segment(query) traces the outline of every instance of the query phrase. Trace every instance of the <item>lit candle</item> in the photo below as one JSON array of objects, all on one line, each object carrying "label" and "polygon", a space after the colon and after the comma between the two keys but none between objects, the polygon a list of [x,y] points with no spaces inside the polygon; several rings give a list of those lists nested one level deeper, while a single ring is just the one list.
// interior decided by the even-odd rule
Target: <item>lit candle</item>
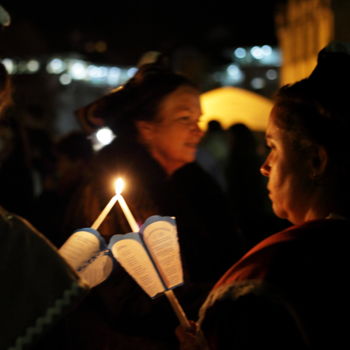
[{"label": "lit candle", "polygon": [[[133,232],[138,232],[139,230],[139,226],[136,221],[134,217],[125,200],[121,194],[121,190],[119,193],[118,200],[120,206],[131,228]],[[123,180],[119,179],[123,185],[122,186],[123,189],[124,185]]]},{"label": "lit candle", "polygon": [[115,183],[115,191],[116,193],[111,199],[106,206],[101,212],[97,219],[94,222],[91,227],[92,228],[96,230],[98,229],[98,228],[102,223],[112,208],[115,204],[120,198],[120,194],[123,188],[124,184],[122,179],[118,178]]}]

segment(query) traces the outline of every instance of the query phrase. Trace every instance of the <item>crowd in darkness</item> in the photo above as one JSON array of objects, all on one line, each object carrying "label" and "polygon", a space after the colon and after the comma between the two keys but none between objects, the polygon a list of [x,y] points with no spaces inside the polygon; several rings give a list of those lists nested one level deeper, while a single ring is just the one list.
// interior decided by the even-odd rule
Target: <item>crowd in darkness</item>
[{"label": "crowd in darkness", "polygon": [[[205,133],[196,125],[201,113],[196,88],[185,78],[156,65],[145,65],[145,73],[141,70],[131,82],[129,88],[135,96],[128,96],[128,84],[122,90],[126,97],[117,91],[105,96],[76,112],[83,128],[68,133],[57,139],[52,138],[44,129],[23,123],[16,115],[16,105],[9,108],[2,121],[3,146],[1,156],[1,205],[8,210],[19,214],[33,224],[58,249],[77,228],[90,226],[111,196],[109,185],[112,175],[120,173],[127,178],[131,190],[125,196],[140,225],[151,215],[168,215],[176,217],[186,282],[177,292],[188,316],[195,318],[200,304],[216,279],[230,266],[232,259],[237,259],[262,238],[286,224],[273,216],[259,169],[263,156],[259,150],[257,135],[244,124],[236,124],[224,131],[219,121],[211,120]],[[136,349],[142,343],[161,348],[176,347],[175,333],[176,319],[165,300],[151,301],[123,271],[117,269],[105,283],[94,288],[85,302],[67,321],[63,327],[68,336],[62,337],[63,347],[86,348],[88,342],[93,350],[92,341],[80,330],[94,328],[94,335],[107,333],[105,346],[132,343]],[[98,151],[94,151],[91,134],[97,127],[90,125],[101,115],[105,125],[110,127],[117,136],[111,143]],[[98,229],[107,241],[114,233],[126,233],[130,231],[123,216],[115,209]],[[140,116],[129,107],[130,101],[138,102],[145,114],[154,119],[164,109],[165,129],[158,129],[158,122],[140,120],[132,121]],[[170,89],[157,76],[164,78],[175,91],[158,107],[162,95]],[[181,114],[172,112],[173,103],[179,103],[178,108],[186,108]],[[106,321],[112,317],[113,322],[118,324],[118,332]],[[126,122],[120,110],[131,117]],[[134,316],[133,305],[139,305]],[[30,110],[31,114],[38,110],[39,106]],[[102,318],[102,322],[96,322],[96,317]],[[73,340],[71,344],[66,343],[68,338]],[[158,321],[148,322],[149,317]],[[142,125],[139,130],[133,125]],[[97,313],[95,305],[100,305]],[[259,220],[251,221],[252,216]]]},{"label": "crowd in darkness", "polygon": [[94,152],[91,142],[83,132],[75,130],[55,139],[46,129],[39,127],[25,127],[19,118],[15,118],[16,108],[10,109],[1,121],[1,148],[0,152],[1,203],[3,207],[22,216],[31,222],[53,242],[57,247],[63,243],[64,235],[63,220],[66,205],[69,201],[70,195],[78,183],[83,172]]},{"label": "crowd in darkness", "polygon": [[[173,72],[166,57],[160,54],[154,62],[141,65],[135,75],[127,83],[76,111],[82,128],[55,139],[41,127],[24,123],[26,116],[16,114],[16,105],[12,105],[3,117],[1,127],[2,139],[0,176],[1,182],[1,206],[10,212],[18,214],[30,222],[58,249],[76,229],[90,226],[111,197],[110,186],[112,178],[121,175],[126,177],[130,185],[125,197],[139,225],[152,215],[172,216],[176,218],[185,282],[176,292],[190,319],[196,318],[199,307],[213,284],[229,267],[232,261],[238,259],[251,247],[271,232],[287,224],[275,218],[270,209],[263,178],[259,171],[263,155],[259,153],[256,136],[246,125],[236,124],[224,131],[218,120],[211,120],[205,133],[198,126],[201,110],[198,88],[184,75]],[[99,347],[106,348],[131,344],[131,348],[138,348],[142,344],[151,349],[175,349],[178,343],[174,331],[177,321],[167,302],[162,298],[152,302],[123,269],[116,268],[105,282],[95,287],[86,299],[69,318],[63,321],[59,346],[68,349],[96,349],[92,337],[100,339]],[[130,228],[118,205],[99,228],[100,234],[108,241],[113,234],[130,232]],[[109,144],[95,153],[90,135],[102,125],[109,127],[118,136]],[[30,110],[32,118],[39,106]]]},{"label": "crowd in darkness", "polygon": [[[95,152],[93,147],[92,138],[82,130],[73,130],[56,138],[43,127],[27,126],[16,115],[16,106],[12,106],[1,121],[0,167],[1,205],[11,211],[18,213],[33,223],[57,247],[61,246],[71,233],[65,223],[66,212],[73,192],[77,187]],[[214,180],[218,184],[228,201],[233,222],[239,229],[242,249],[246,250],[270,232],[287,224],[273,215],[265,186],[266,179],[258,172],[266,152],[261,136],[240,122],[224,130],[218,120],[210,120],[199,146],[196,161]],[[40,106],[31,109],[27,114],[33,114]],[[255,226],[257,221],[253,221],[250,217],[258,217],[259,225]]]},{"label": "crowd in darkness", "polygon": [[[218,120],[210,120],[205,132],[198,126],[202,112],[199,88],[185,75],[174,70],[167,56],[157,52],[151,61],[143,62],[127,82],[74,111],[82,128],[55,138],[35,124],[25,124],[26,116],[18,113],[18,105],[13,103],[13,82],[4,65],[0,62],[0,268],[2,279],[0,299],[0,349],[105,350],[165,350],[288,349],[348,348],[349,344],[347,317],[350,311],[349,292],[344,283],[349,270],[348,248],[350,243],[350,183],[348,83],[350,76],[350,43],[332,42],[319,52],[317,64],[311,74],[300,81],[280,87],[276,92],[265,132],[266,150],[261,143],[261,135],[239,122],[224,130]],[[132,230],[120,205],[115,205],[95,232],[91,225],[115,193],[112,181],[121,176],[130,184],[122,193],[138,226],[154,215],[172,218],[175,223],[184,280],[172,290],[189,319],[180,323],[164,294],[151,299],[118,260],[118,256],[105,249],[86,262],[84,272],[74,267],[59,248],[75,230],[89,231],[108,243],[116,233],[123,235]],[[109,144],[95,152],[90,136],[102,126],[108,127],[116,136]],[[107,260],[111,263],[104,279],[93,284],[84,274],[92,265],[99,276]],[[0,5],[0,24],[8,25],[8,13]],[[74,254],[86,253],[87,249],[80,239]],[[169,250],[161,240],[162,256],[170,260]],[[142,279],[149,283],[154,281],[145,274]]]}]

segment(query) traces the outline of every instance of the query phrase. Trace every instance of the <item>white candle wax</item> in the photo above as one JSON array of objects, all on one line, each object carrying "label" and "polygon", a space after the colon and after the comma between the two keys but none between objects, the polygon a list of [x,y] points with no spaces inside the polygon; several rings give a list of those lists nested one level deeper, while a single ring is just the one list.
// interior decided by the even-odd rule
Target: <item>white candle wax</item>
[{"label": "white candle wax", "polygon": [[119,199],[118,201],[123,212],[133,232],[137,232],[139,231],[139,227],[135,219],[128,206],[126,202],[121,194],[118,195]]},{"label": "white candle wax", "polygon": [[118,200],[120,195],[118,194],[117,194],[113,196],[106,206],[101,212],[100,214],[94,222],[91,227],[92,228],[96,230],[98,229],[98,228],[104,220],[114,205]]}]

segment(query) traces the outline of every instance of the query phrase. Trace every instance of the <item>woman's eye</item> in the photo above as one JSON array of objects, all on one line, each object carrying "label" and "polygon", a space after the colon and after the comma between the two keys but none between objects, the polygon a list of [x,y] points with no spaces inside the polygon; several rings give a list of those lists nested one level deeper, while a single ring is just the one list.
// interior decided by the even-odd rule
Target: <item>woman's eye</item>
[{"label": "woman's eye", "polygon": [[178,118],[178,120],[180,123],[187,124],[191,123],[191,118],[187,116],[183,116],[183,117]]}]

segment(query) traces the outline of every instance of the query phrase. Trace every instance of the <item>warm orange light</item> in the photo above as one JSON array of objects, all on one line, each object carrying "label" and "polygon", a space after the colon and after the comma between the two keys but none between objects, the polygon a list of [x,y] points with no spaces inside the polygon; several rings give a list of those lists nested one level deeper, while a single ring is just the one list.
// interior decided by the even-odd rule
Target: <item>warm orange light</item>
[{"label": "warm orange light", "polygon": [[227,86],[208,91],[201,94],[201,102],[203,113],[200,125],[203,130],[207,130],[207,125],[210,120],[219,120],[225,130],[235,123],[244,123],[250,128],[255,131],[265,131],[268,119],[272,106],[272,102],[271,100],[260,95],[247,90],[235,87],[227,87]]}]

